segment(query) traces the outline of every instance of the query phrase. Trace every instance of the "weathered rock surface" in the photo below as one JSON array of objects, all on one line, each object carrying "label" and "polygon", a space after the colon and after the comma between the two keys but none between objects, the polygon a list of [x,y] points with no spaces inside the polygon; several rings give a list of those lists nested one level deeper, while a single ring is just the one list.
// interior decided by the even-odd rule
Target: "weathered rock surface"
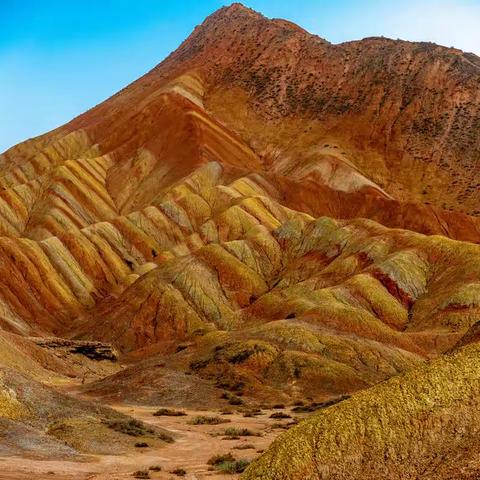
[{"label": "weathered rock surface", "polygon": [[61,393],[13,370],[0,368],[0,436],[2,440],[0,450],[4,454],[32,454],[40,457],[57,456],[75,456],[82,453],[95,454],[117,454],[127,452],[140,437],[148,438],[151,443],[159,445],[166,439],[173,440],[166,432],[135,423],[133,419],[101,405],[86,401],[76,399]]},{"label": "weathered rock surface", "polygon": [[265,453],[249,467],[242,477],[247,480],[306,479],[425,479],[455,478],[460,480],[477,478],[480,459],[478,455],[479,439],[478,404],[480,384],[479,344],[466,347],[355,395],[313,416],[279,437]]},{"label": "weathered rock surface", "polygon": [[104,360],[112,361],[114,362],[118,360],[118,353],[111,345],[95,341],[88,341],[74,340],[51,337],[30,337],[30,340],[37,345],[43,348],[47,349],[60,356],[75,354],[83,355],[90,359],[99,361]]}]

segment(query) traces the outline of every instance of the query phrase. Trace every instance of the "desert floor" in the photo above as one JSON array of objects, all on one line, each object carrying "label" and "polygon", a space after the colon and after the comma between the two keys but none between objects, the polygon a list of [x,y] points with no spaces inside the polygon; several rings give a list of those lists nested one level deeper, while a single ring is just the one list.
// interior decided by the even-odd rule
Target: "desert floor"
[{"label": "desert floor", "polygon": [[[260,415],[245,417],[240,411],[225,415],[218,411],[204,411],[181,409],[188,415],[179,417],[161,416],[152,416],[157,407],[109,405],[116,409],[148,424],[160,426],[170,431],[175,438],[175,442],[159,448],[137,448],[133,454],[114,456],[83,456],[81,461],[62,460],[46,461],[21,457],[0,457],[0,479],[31,480],[58,479],[67,480],[116,480],[134,478],[134,471],[147,470],[152,466],[161,466],[161,471],[148,471],[151,479],[173,479],[177,478],[194,479],[214,478],[219,480],[228,478],[233,479],[239,476],[232,474],[223,474],[213,469],[207,463],[212,456],[231,452],[235,458],[251,460],[257,456],[282,432],[291,419],[273,419],[269,416],[274,412],[282,411],[289,414],[288,409],[280,410],[264,409]],[[196,415],[220,416],[230,422],[217,425],[191,425],[186,423]],[[251,436],[243,436],[233,439],[227,439],[222,433],[228,427],[246,428],[257,435]],[[187,473],[181,477],[171,472],[178,468],[184,469]]]}]

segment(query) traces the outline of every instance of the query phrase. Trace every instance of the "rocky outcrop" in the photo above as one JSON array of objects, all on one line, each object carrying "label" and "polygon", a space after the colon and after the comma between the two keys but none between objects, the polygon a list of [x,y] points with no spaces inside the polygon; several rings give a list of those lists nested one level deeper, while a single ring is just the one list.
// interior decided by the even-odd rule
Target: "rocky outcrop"
[{"label": "rocky outcrop", "polygon": [[111,345],[99,342],[93,341],[70,340],[68,339],[58,338],[30,337],[30,340],[37,345],[48,350],[52,351],[56,354],[62,356],[72,354],[76,354],[83,355],[92,360],[100,361],[103,360],[113,361],[114,362],[118,360],[118,353]]}]

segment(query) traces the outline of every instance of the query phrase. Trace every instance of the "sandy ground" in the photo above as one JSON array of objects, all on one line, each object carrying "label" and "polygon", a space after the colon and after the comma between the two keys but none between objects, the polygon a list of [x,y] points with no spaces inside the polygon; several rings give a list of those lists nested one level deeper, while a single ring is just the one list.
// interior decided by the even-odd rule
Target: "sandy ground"
[{"label": "sandy ground", "polygon": [[[133,472],[159,464],[163,470],[159,472],[150,471],[150,479],[175,479],[184,478],[188,480],[211,478],[217,480],[238,478],[238,475],[224,475],[214,471],[209,471],[207,462],[213,455],[231,452],[238,459],[244,458],[250,460],[258,456],[260,451],[266,448],[283,429],[271,427],[276,423],[287,423],[291,420],[280,420],[268,418],[274,410],[264,410],[262,415],[254,417],[244,417],[240,412],[221,417],[231,421],[225,424],[211,426],[203,425],[194,426],[187,423],[194,415],[220,415],[218,411],[198,411],[182,409],[188,416],[176,417],[156,417],[151,414],[159,407],[139,407],[112,405],[112,407],[147,423],[168,429],[175,437],[175,442],[160,448],[150,448],[138,449],[133,454],[118,456],[85,456],[82,461],[42,461],[16,457],[0,457],[0,480],[44,480],[48,479],[77,480],[119,480],[133,477]],[[224,431],[229,426],[244,427],[262,435],[244,437],[234,440],[226,440],[223,435],[214,435]],[[183,468],[187,473],[183,478],[169,472],[176,468]],[[254,448],[241,450],[233,448],[244,444],[252,444]]]}]

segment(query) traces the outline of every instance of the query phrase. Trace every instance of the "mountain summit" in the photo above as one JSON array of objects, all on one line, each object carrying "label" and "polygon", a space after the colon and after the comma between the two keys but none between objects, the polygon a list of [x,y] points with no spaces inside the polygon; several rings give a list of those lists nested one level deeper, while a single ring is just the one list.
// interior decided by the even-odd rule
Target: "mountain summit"
[{"label": "mountain summit", "polygon": [[[76,384],[76,393],[119,407],[117,402],[211,408],[229,404],[251,407],[268,402],[296,403],[307,412],[339,403],[284,436],[246,472],[247,478],[319,478],[315,455],[342,480],[353,467],[358,478],[385,460],[386,470],[375,470],[375,478],[420,478],[435,451],[446,461],[441,479],[465,463],[470,444],[454,440],[458,430],[476,436],[465,420],[474,413],[478,391],[474,368],[480,308],[480,136],[480,58],[438,45],[374,38],[334,45],[285,20],[269,19],[237,3],[214,12],[170,55],[154,69],[101,104],[55,130],[11,148],[0,156],[0,361],[9,370],[0,374],[0,396],[9,397],[2,411],[12,431],[28,431],[37,438],[54,437],[57,451],[72,454],[92,452],[87,435],[111,434],[112,440],[138,430],[162,443],[173,439],[100,409],[101,420],[89,423],[94,407],[59,393],[55,386]],[[50,400],[44,411],[33,407],[25,391]],[[443,431],[436,419],[439,410],[452,421]],[[406,425],[418,425],[422,433],[411,437]],[[385,437],[366,424],[373,418]],[[368,452],[359,460],[355,456],[361,444]],[[456,379],[451,391],[444,380],[451,375]],[[314,450],[319,441],[328,451]],[[402,393],[405,404],[394,403]]]}]

